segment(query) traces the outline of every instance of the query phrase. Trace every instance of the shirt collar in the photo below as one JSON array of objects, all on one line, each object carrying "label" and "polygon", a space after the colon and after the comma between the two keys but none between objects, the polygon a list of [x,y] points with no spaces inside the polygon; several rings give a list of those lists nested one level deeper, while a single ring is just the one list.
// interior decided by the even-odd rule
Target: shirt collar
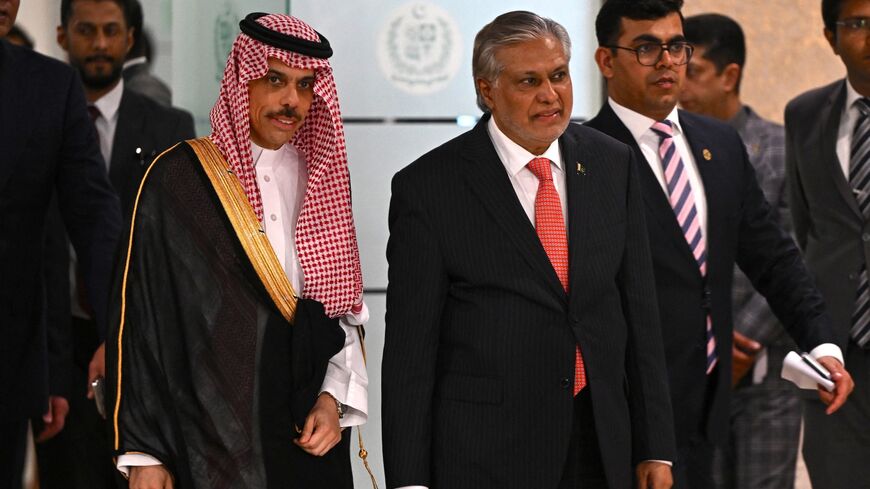
[{"label": "shirt collar", "polygon": [[132,58],[125,61],[123,65],[123,69],[126,69],[130,67],[147,63],[147,57],[143,56],[139,56],[141,57]]},{"label": "shirt collar", "polygon": [[[644,136],[655,133],[651,133],[651,126],[657,121],[653,119],[623,106],[614,101],[612,98],[608,98],[608,102],[617,116],[629,130],[636,141],[640,141]],[[678,134],[682,132],[679,120],[677,107],[675,106],[665,119],[670,121],[674,130],[674,134]]]},{"label": "shirt collar", "polygon": [[500,130],[495,122],[494,118],[491,117],[487,124],[487,130],[499,156],[511,176],[515,176],[520,171],[533,159],[539,157],[549,158],[561,172],[563,165],[558,140],[553,141],[547,149],[540,155],[534,155],[512,140]]},{"label": "shirt collar", "polygon": [[101,116],[108,121],[114,120],[118,112],[123,92],[123,79],[120,78],[116,86],[92,104],[99,110]]},{"label": "shirt collar", "polygon": [[293,158],[299,158],[299,155],[295,147],[291,144],[285,144],[274,150],[264,148],[251,141],[252,160],[255,168],[261,163],[264,168],[269,168],[273,167],[275,162]]},{"label": "shirt collar", "polygon": [[848,111],[850,109],[854,107],[855,102],[862,98],[862,95],[858,93],[849,80],[846,76],[846,103],[844,108]]}]

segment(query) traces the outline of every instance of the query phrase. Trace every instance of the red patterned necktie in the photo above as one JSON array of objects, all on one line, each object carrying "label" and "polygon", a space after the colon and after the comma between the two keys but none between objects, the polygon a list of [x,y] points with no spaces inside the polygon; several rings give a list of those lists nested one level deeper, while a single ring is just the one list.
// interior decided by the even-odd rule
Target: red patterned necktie
[{"label": "red patterned necktie", "polygon": [[[535,158],[527,165],[530,170],[539,180],[539,185],[535,200],[535,225],[536,231],[547,255],[565,291],[569,291],[569,273],[567,236],[560,199],[554,185],[551,170],[551,161],[546,158]],[[582,355],[578,344],[575,350],[575,368],[574,387],[573,391],[575,396],[586,386],[586,375]]]}]

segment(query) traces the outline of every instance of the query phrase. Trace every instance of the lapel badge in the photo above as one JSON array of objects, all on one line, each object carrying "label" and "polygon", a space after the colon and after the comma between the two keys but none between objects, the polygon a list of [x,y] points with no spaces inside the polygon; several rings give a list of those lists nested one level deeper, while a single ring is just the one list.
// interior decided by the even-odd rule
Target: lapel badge
[{"label": "lapel badge", "polygon": [[576,170],[577,174],[585,175],[586,173],[586,168],[581,162],[577,162],[576,165]]},{"label": "lapel badge", "polygon": [[713,160],[712,159],[712,154],[709,149],[705,148],[704,148],[702,152],[703,158],[707,161]]}]

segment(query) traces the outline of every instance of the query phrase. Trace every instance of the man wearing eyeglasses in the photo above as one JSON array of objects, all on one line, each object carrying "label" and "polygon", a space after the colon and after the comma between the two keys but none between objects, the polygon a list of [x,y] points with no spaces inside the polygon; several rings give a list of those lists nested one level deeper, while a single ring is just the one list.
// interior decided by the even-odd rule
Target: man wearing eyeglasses
[{"label": "man wearing eyeglasses", "polygon": [[870,488],[870,431],[868,427],[870,408],[870,293],[868,289],[867,263],[870,258],[870,168],[870,62],[866,56],[870,47],[870,0],[822,0],[824,33],[835,54],[841,58],[847,73],[846,78],[808,92],[790,102],[785,110],[787,180],[796,238],[831,314],[836,342],[842,349],[849,369],[855,374],[855,390],[848,404],[833,416],[826,416],[824,405],[813,398],[804,399],[805,434],[803,453],[814,489],[839,488]]},{"label": "man wearing eyeglasses", "polygon": [[712,458],[714,447],[727,437],[730,398],[732,334],[731,295],[733,268],[736,263],[766,299],[797,344],[833,372],[836,388],[834,393],[820,392],[832,412],[840,408],[854,385],[849,374],[845,371],[822,298],[803,264],[796,245],[778,225],[758,183],[738,133],[723,122],[675,109],[693,49],[682,33],[682,0],[607,0],[595,20],[599,45],[594,58],[607,81],[608,101],[589,125],[632,146],[640,163],[640,178],[644,197],[674,414],[678,452],[673,469],[675,489],[704,489],[713,487]]}]

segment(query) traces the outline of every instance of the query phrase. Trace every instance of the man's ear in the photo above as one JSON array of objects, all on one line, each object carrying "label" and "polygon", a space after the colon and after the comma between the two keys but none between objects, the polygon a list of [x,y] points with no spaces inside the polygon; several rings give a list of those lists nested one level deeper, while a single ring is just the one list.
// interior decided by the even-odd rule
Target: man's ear
[{"label": "man's ear", "polygon": [[68,51],[68,40],[66,32],[64,26],[57,26],[56,31],[56,39],[58,44],[64,51]]},{"label": "man's ear", "polygon": [[127,30],[127,36],[126,45],[125,56],[128,55],[133,46],[134,32],[135,34],[135,27],[129,27]]},{"label": "man's ear", "polygon": [[722,74],[724,78],[723,82],[724,84],[723,88],[724,88],[726,92],[736,92],[742,70],[742,69],[737,63],[729,63],[723,70]]},{"label": "man's ear", "polygon": [[839,55],[837,46],[836,33],[829,30],[826,27],[823,32],[825,37],[833,51],[835,55]]},{"label": "man's ear", "polygon": [[476,78],[476,82],[478,90],[486,106],[491,109],[493,106],[491,91],[493,85],[490,81],[483,78]]},{"label": "man's ear", "polygon": [[611,48],[602,47],[598,47],[594,54],[595,61],[602,75],[607,79],[613,78],[613,69],[612,65],[613,55]]}]

